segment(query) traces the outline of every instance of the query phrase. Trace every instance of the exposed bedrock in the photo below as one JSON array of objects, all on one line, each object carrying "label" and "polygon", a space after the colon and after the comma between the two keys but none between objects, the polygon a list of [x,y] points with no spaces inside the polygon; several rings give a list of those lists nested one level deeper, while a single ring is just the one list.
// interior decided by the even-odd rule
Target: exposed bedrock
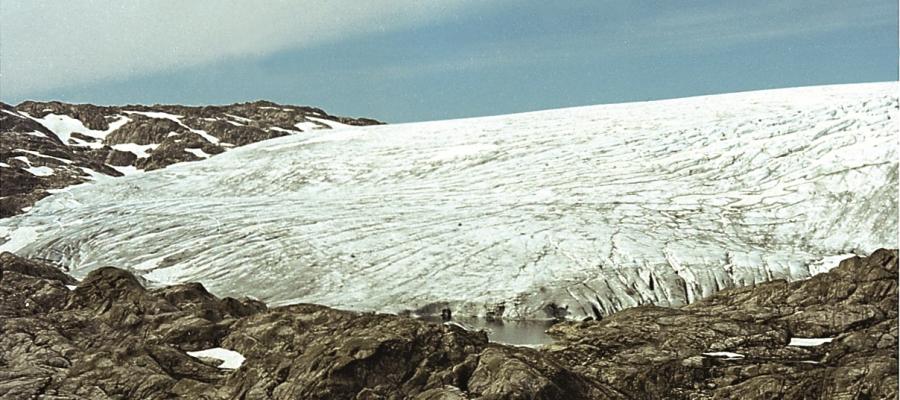
[{"label": "exposed bedrock", "polygon": [[[125,270],[109,267],[94,270],[78,283],[53,265],[0,253],[0,398],[166,399],[171,398],[228,399],[678,399],[885,399],[897,397],[897,250],[878,250],[868,257],[847,259],[832,271],[798,282],[775,281],[750,287],[726,290],[682,308],[634,307],[596,321],[558,323],[550,329],[559,342],[539,348],[512,347],[489,342],[483,332],[467,331],[451,323],[438,324],[392,315],[343,311],[317,305],[301,304],[272,308],[252,299],[216,298],[198,284],[192,283],[147,290],[139,279]],[[226,368],[227,361],[186,353],[213,348],[236,354],[243,360]]]},{"label": "exposed bedrock", "polygon": [[33,203],[55,191],[103,176],[114,176],[158,169],[180,162],[201,160],[229,149],[272,138],[314,130],[353,125],[380,124],[372,119],[333,116],[318,108],[283,105],[264,101],[218,106],[195,107],[172,105],[97,106],[93,105],[27,101],[15,106],[0,103],[0,210],[0,218],[16,215],[28,209]]}]

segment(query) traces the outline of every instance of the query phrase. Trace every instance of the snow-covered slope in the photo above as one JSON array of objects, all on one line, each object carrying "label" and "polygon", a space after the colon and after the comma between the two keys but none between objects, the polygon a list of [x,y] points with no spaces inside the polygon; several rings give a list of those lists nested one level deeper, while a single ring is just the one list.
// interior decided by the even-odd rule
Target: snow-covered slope
[{"label": "snow-covered slope", "polygon": [[834,256],[897,246],[897,178],[898,86],[896,82],[774,90],[651,102],[575,108],[495,117],[311,132],[259,142],[204,161],[128,177],[82,185],[45,199],[26,215],[0,221],[0,234],[14,237],[0,248],[61,261],[77,275],[105,265],[130,266],[150,280],[164,283],[199,280],[219,295],[262,294],[269,302],[313,302],[354,309],[432,311],[448,303],[457,315],[495,313],[514,318],[540,318],[568,313],[572,316],[603,314],[640,303],[683,304],[723,288],[781,278],[800,279],[830,267]]},{"label": "snow-covered slope", "polygon": [[198,161],[243,145],[277,137],[319,129],[328,129],[381,123],[373,119],[333,116],[315,107],[284,105],[263,101],[218,106],[142,105],[110,106],[26,101],[14,107],[0,101],[0,219],[25,212],[38,200],[57,190],[104,175],[118,176],[159,169],[175,163]]}]

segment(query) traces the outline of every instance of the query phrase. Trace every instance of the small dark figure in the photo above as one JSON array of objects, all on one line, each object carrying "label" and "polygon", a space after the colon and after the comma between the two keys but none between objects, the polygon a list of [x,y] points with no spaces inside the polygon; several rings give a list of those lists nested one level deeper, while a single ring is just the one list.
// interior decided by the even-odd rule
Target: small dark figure
[{"label": "small dark figure", "polygon": [[441,312],[441,317],[443,321],[447,321],[451,320],[452,316],[451,310],[448,308],[444,308]]}]

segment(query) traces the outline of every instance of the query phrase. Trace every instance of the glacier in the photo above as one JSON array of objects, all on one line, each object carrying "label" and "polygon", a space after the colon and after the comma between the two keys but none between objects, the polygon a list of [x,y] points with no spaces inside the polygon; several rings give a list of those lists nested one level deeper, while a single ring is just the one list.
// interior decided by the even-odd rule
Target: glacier
[{"label": "glacier", "polygon": [[777,279],[798,280],[833,267],[843,254],[865,255],[879,247],[897,247],[898,193],[898,82],[885,82],[768,90],[657,101],[581,107],[489,117],[305,132],[256,143],[199,161],[70,187],[40,201],[29,213],[0,221],[0,249],[56,261],[78,277],[107,264],[127,268],[158,285],[198,280],[219,296],[254,295],[272,304],[308,302],[356,310],[432,314],[447,306],[457,315],[492,316],[516,319],[599,316],[639,304],[682,305],[724,289]]}]

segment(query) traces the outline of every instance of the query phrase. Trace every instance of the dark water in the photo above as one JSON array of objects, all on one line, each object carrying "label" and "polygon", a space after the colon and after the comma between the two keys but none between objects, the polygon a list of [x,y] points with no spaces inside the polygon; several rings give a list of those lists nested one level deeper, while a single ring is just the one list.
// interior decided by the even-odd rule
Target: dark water
[{"label": "dark water", "polygon": [[[518,321],[488,321],[484,319],[472,318],[458,318],[454,317],[451,321],[462,325],[470,329],[481,329],[486,330],[490,341],[500,343],[514,345],[539,345],[553,343],[554,339],[547,335],[544,331],[554,324],[552,321],[538,321],[534,320]],[[440,323],[443,322],[439,316],[420,317],[419,318],[430,322]]]}]

